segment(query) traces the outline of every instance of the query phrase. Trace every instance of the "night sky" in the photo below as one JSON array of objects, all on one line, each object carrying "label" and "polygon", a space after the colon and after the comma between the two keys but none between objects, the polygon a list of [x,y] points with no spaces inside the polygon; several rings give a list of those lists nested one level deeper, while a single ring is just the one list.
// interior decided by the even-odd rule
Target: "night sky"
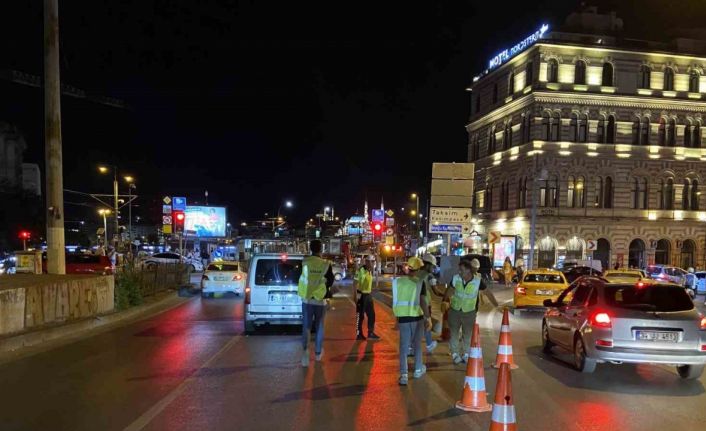
[{"label": "night sky", "polygon": [[[544,21],[556,28],[580,1],[525,1],[512,8],[508,2],[447,1],[441,2],[317,2],[119,0],[60,1],[62,81],[93,93],[119,98],[127,103],[128,109],[111,108],[63,97],[65,187],[69,189],[109,193],[111,183],[95,174],[97,162],[112,162],[136,177],[144,202],[164,194],[184,195],[199,201],[207,188],[211,204],[226,204],[234,222],[272,212],[287,198],[297,205],[291,214],[295,221],[310,217],[325,205],[333,205],[341,216],[360,210],[366,192],[373,207],[384,193],[386,206],[402,206],[412,190],[426,195],[432,161],[466,161],[466,136],[464,128],[470,110],[466,87],[492,54],[535,30]],[[0,6],[0,67],[42,75],[42,29],[41,0],[12,2]],[[644,28],[655,28],[650,37],[676,25],[695,26],[706,21],[703,1],[679,1],[679,7],[665,8],[665,1],[594,1],[606,11],[611,3],[625,21],[628,34],[639,34]],[[40,90],[18,86],[2,104],[4,115],[21,127],[28,139],[27,161],[43,162],[42,97]]]}]

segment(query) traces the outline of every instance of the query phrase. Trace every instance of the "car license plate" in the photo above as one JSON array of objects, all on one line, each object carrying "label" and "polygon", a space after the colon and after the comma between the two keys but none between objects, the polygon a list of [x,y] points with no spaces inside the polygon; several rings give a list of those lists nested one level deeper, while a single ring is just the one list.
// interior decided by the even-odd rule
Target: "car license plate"
[{"label": "car license plate", "polygon": [[216,276],[215,278],[214,276],[214,281],[228,281],[228,277],[224,276]]},{"label": "car license plate", "polygon": [[553,290],[536,290],[536,294],[539,295],[552,295],[554,294]]},{"label": "car license plate", "polygon": [[297,303],[298,295],[292,294],[282,294],[277,293],[269,295],[269,302],[276,304],[292,304]]},{"label": "car license plate", "polygon": [[636,331],[636,339],[639,341],[647,341],[670,342],[678,342],[678,332],[669,332],[647,331]]}]

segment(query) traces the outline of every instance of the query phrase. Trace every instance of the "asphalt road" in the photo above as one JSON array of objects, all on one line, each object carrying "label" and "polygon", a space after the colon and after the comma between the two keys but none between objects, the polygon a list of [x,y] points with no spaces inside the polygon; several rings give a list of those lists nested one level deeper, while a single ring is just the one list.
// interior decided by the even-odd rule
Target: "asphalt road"
[{"label": "asphalt road", "polygon": [[[396,430],[489,429],[490,413],[464,413],[452,407],[460,395],[465,367],[451,364],[445,344],[427,357],[428,375],[404,388],[397,386],[397,338],[391,313],[381,302],[376,305],[381,342],[355,342],[354,311],[349,285],[344,285],[327,319],[324,361],[304,370],[300,367],[300,341],[297,328],[274,328],[249,337],[242,334],[243,302],[235,297],[193,300],[159,315],[70,344],[10,362],[0,367],[0,430]],[[548,356],[540,353],[540,314],[527,314],[510,318],[517,369],[511,375],[519,429],[530,430],[706,430],[704,378],[699,381],[682,381],[670,366],[599,365],[595,374],[585,375],[572,370],[568,356]],[[485,362],[488,366],[494,358],[501,318],[499,311],[487,305],[479,316]],[[493,397],[497,372],[486,367],[486,385]],[[500,289],[495,292],[500,303],[508,300],[510,292]],[[384,301],[384,288],[379,297]]]}]

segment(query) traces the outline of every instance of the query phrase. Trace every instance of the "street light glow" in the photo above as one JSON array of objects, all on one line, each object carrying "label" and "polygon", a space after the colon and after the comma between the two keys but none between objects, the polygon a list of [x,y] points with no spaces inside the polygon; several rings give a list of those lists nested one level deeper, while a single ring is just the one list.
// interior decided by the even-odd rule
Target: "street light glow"
[{"label": "street light glow", "polygon": [[325,212],[329,212],[331,208],[327,206],[327,207],[324,208]]},{"label": "street light glow", "polygon": [[414,216],[416,215],[416,211],[415,210],[411,210],[410,213],[413,217]]},{"label": "street light glow", "polygon": [[416,199],[417,198],[417,194],[416,193],[412,193],[411,196],[412,199]]},{"label": "street light glow", "polygon": [[99,215],[107,215],[111,213],[111,210],[107,209],[99,209],[98,212]]},{"label": "street light glow", "polygon": [[292,201],[287,201],[286,200],[285,205],[288,208],[292,208],[293,206],[293,205]]},{"label": "street light glow", "polygon": [[131,183],[134,182],[134,177],[127,175],[129,176],[125,176],[124,178],[127,183]]},{"label": "street light glow", "polygon": [[98,169],[100,173],[104,174],[108,172],[109,171],[108,167],[104,166],[99,166]]}]

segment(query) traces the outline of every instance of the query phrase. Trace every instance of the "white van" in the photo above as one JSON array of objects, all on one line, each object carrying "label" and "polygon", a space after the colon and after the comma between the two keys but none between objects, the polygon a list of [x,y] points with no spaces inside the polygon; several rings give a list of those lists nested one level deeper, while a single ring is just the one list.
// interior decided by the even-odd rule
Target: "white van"
[{"label": "white van", "polygon": [[257,327],[265,324],[292,325],[302,324],[302,304],[297,292],[299,279],[302,269],[303,255],[294,255],[270,253],[253,255],[250,262],[245,292],[245,333],[252,333]]}]

